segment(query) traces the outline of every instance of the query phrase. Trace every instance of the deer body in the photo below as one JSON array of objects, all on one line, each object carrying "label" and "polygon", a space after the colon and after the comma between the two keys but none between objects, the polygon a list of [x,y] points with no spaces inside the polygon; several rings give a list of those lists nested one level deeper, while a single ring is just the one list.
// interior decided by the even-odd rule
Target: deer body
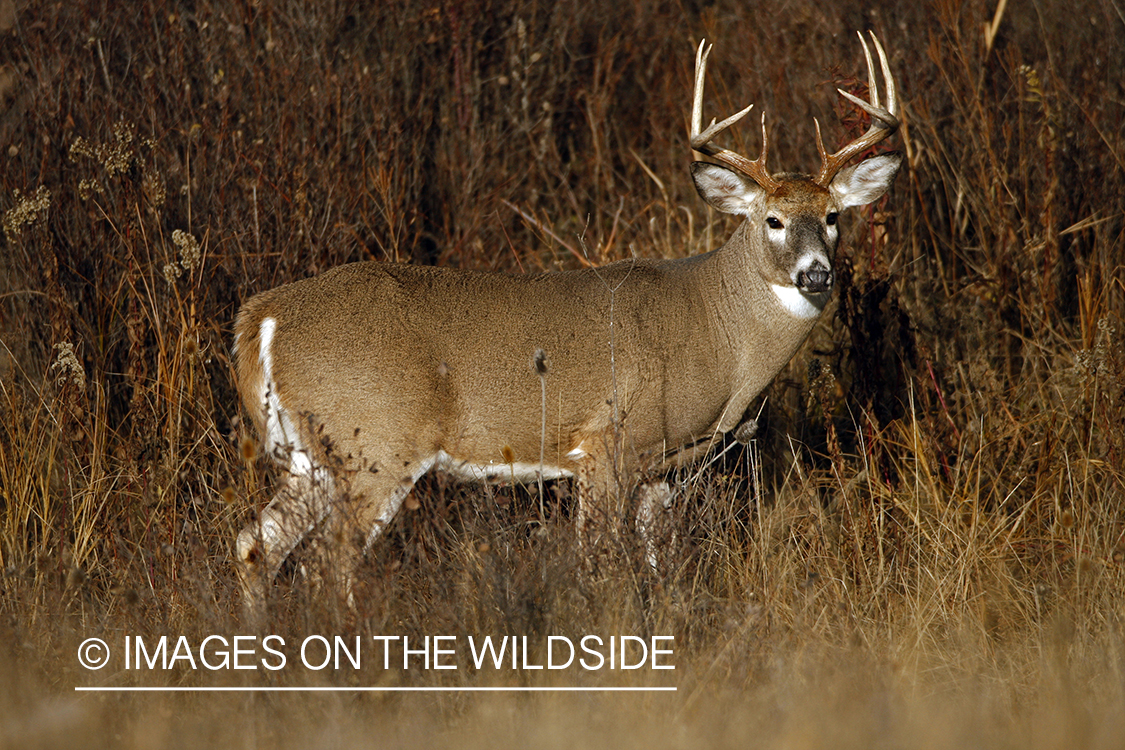
[{"label": "deer body", "polygon": [[[413,464],[442,452],[469,466],[496,466],[495,472],[508,474],[510,463],[539,467],[541,392],[534,356],[544,352],[547,414],[545,466],[559,474],[574,474],[581,456],[612,427],[614,396],[636,454],[646,454],[694,442],[734,428],[747,406],[801,345],[817,318],[795,318],[748,265],[743,227],[726,246],[706,255],[671,261],[623,261],[598,269],[521,276],[370,262],[353,264],[258,295],[243,307],[236,328],[239,374],[246,404],[264,404],[272,394],[296,427],[302,414],[316,416],[340,446],[375,461],[365,433],[372,425],[393,425],[412,445],[401,456]],[[273,380],[264,379],[261,332],[264,320],[276,320],[268,346]],[[289,435],[307,450],[312,436]],[[270,450],[286,447],[280,440]]]},{"label": "deer body", "polygon": [[[236,322],[235,350],[240,394],[269,451],[288,465],[286,485],[238,539],[238,555],[248,603],[261,603],[264,590],[289,552],[314,525],[336,510],[344,526],[372,542],[396,513],[416,479],[433,468],[475,480],[579,477],[579,525],[613,493],[615,475],[694,459],[741,422],[747,407],[797,351],[814,326],[831,293],[838,212],[876,199],[887,189],[899,165],[897,156],[879,156],[821,178],[764,172],[765,143],[760,161],[726,167],[697,161],[692,168],[698,191],[713,207],[746,218],[724,246],[703,255],[677,260],[628,259],[597,269],[518,275],[371,262],[351,264],[259,294],[244,305]],[[364,545],[345,538],[338,567],[346,582]],[[692,146],[721,160],[729,154],[700,139],[696,111]],[[697,73],[697,107],[701,95],[701,73]],[[745,166],[760,163],[761,175]]]}]

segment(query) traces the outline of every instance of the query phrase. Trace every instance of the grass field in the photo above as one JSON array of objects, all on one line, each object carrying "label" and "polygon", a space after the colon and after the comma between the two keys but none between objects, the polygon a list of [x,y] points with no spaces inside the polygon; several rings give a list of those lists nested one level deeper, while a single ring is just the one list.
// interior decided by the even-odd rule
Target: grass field
[{"label": "grass field", "polygon": [[[1125,11],[1118,0],[904,3],[642,0],[613,4],[534,0],[132,3],[0,1],[0,736],[0,747],[181,747],[522,746],[1122,748],[1125,740]],[[247,670],[190,667],[209,635],[212,659],[245,628],[231,555],[234,535],[269,498],[278,476],[240,417],[229,354],[235,310],[254,292],[366,258],[518,272],[561,269],[629,257],[680,257],[716,248],[736,226],[695,195],[686,138],[694,44],[713,41],[708,111],[731,112],[752,101],[769,115],[773,169],[811,171],[816,163],[813,117],[820,118],[830,149],[868,126],[833,90],[866,87],[856,30],[874,29],[887,47],[904,102],[904,127],[892,142],[906,162],[886,199],[845,216],[834,301],[807,345],[765,394],[757,438],[682,474],[659,575],[627,544],[605,576],[584,576],[576,554],[568,486],[549,486],[543,524],[534,487],[468,487],[428,478],[364,565],[356,612],[341,611],[308,589],[297,561],[280,577],[267,630],[285,641],[286,667],[272,671],[259,639]],[[673,670],[475,668],[467,638],[527,636],[529,664],[544,664],[549,637],[671,637]],[[74,687],[677,687],[675,692],[558,692],[78,693]],[[379,637],[456,636],[448,670],[403,668],[399,640],[385,669]],[[362,639],[363,665],[313,670],[298,663],[299,644],[311,635]],[[164,635],[171,668],[124,668],[125,637],[153,652]],[[82,668],[78,645],[102,637],[114,654],[104,670]],[[757,154],[755,126],[723,136],[740,152]]]}]

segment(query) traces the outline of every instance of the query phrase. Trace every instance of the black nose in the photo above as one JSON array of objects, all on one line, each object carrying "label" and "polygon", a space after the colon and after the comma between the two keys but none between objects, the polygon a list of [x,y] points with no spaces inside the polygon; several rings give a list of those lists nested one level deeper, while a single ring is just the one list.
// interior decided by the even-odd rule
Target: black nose
[{"label": "black nose", "polygon": [[798,286],[804,291],[808,293],[822,293],[830,290],[832,282],[832,275],[830,271],[819,264],[816,264],[807,270],[799,272],[797,279]]}]

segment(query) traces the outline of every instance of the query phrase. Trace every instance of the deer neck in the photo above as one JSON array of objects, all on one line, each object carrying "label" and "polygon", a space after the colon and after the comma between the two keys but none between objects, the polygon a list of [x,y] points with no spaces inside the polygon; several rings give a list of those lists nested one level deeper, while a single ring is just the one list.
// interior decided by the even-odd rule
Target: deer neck
[{"label": "deer neck", "polygon": [[[734,366],[732,374],[732,402],[723,421],[738,420],[750,401],[765,388],[797,352],[818,321],[829,294],[811,298],[790,285],[778,285],[765,276],[758,268],[752,245],[757,229],[748,219],[741,224],[725,245],[710,255],[711,283],[718,284],[721,293],[714,296],[711,313],[730,349]],[[735,425],[724,425],[720,427],[729,429]]]}]

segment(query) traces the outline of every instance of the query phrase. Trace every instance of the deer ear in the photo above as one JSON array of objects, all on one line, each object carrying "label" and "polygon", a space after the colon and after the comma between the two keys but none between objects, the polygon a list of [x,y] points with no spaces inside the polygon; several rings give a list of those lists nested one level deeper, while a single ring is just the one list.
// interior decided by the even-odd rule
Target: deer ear
[{"label": "deer ear", "polygon": [[707,203],[716,209],[725,213],[748,216],[751,205],[764,194],[764,190],[751,180],[728,168],[715,164],[704,162],[692,162],[691,171],[697,190]]},{"label": "deer ear", "polygon": [[873,202],[883,195],[889,188],[901,164],[901,154],[894,153],[871,157],[856,165],[841,170],[831,182],[829,188],[835,197],[840,210],[850,207],[864,205]]}]

